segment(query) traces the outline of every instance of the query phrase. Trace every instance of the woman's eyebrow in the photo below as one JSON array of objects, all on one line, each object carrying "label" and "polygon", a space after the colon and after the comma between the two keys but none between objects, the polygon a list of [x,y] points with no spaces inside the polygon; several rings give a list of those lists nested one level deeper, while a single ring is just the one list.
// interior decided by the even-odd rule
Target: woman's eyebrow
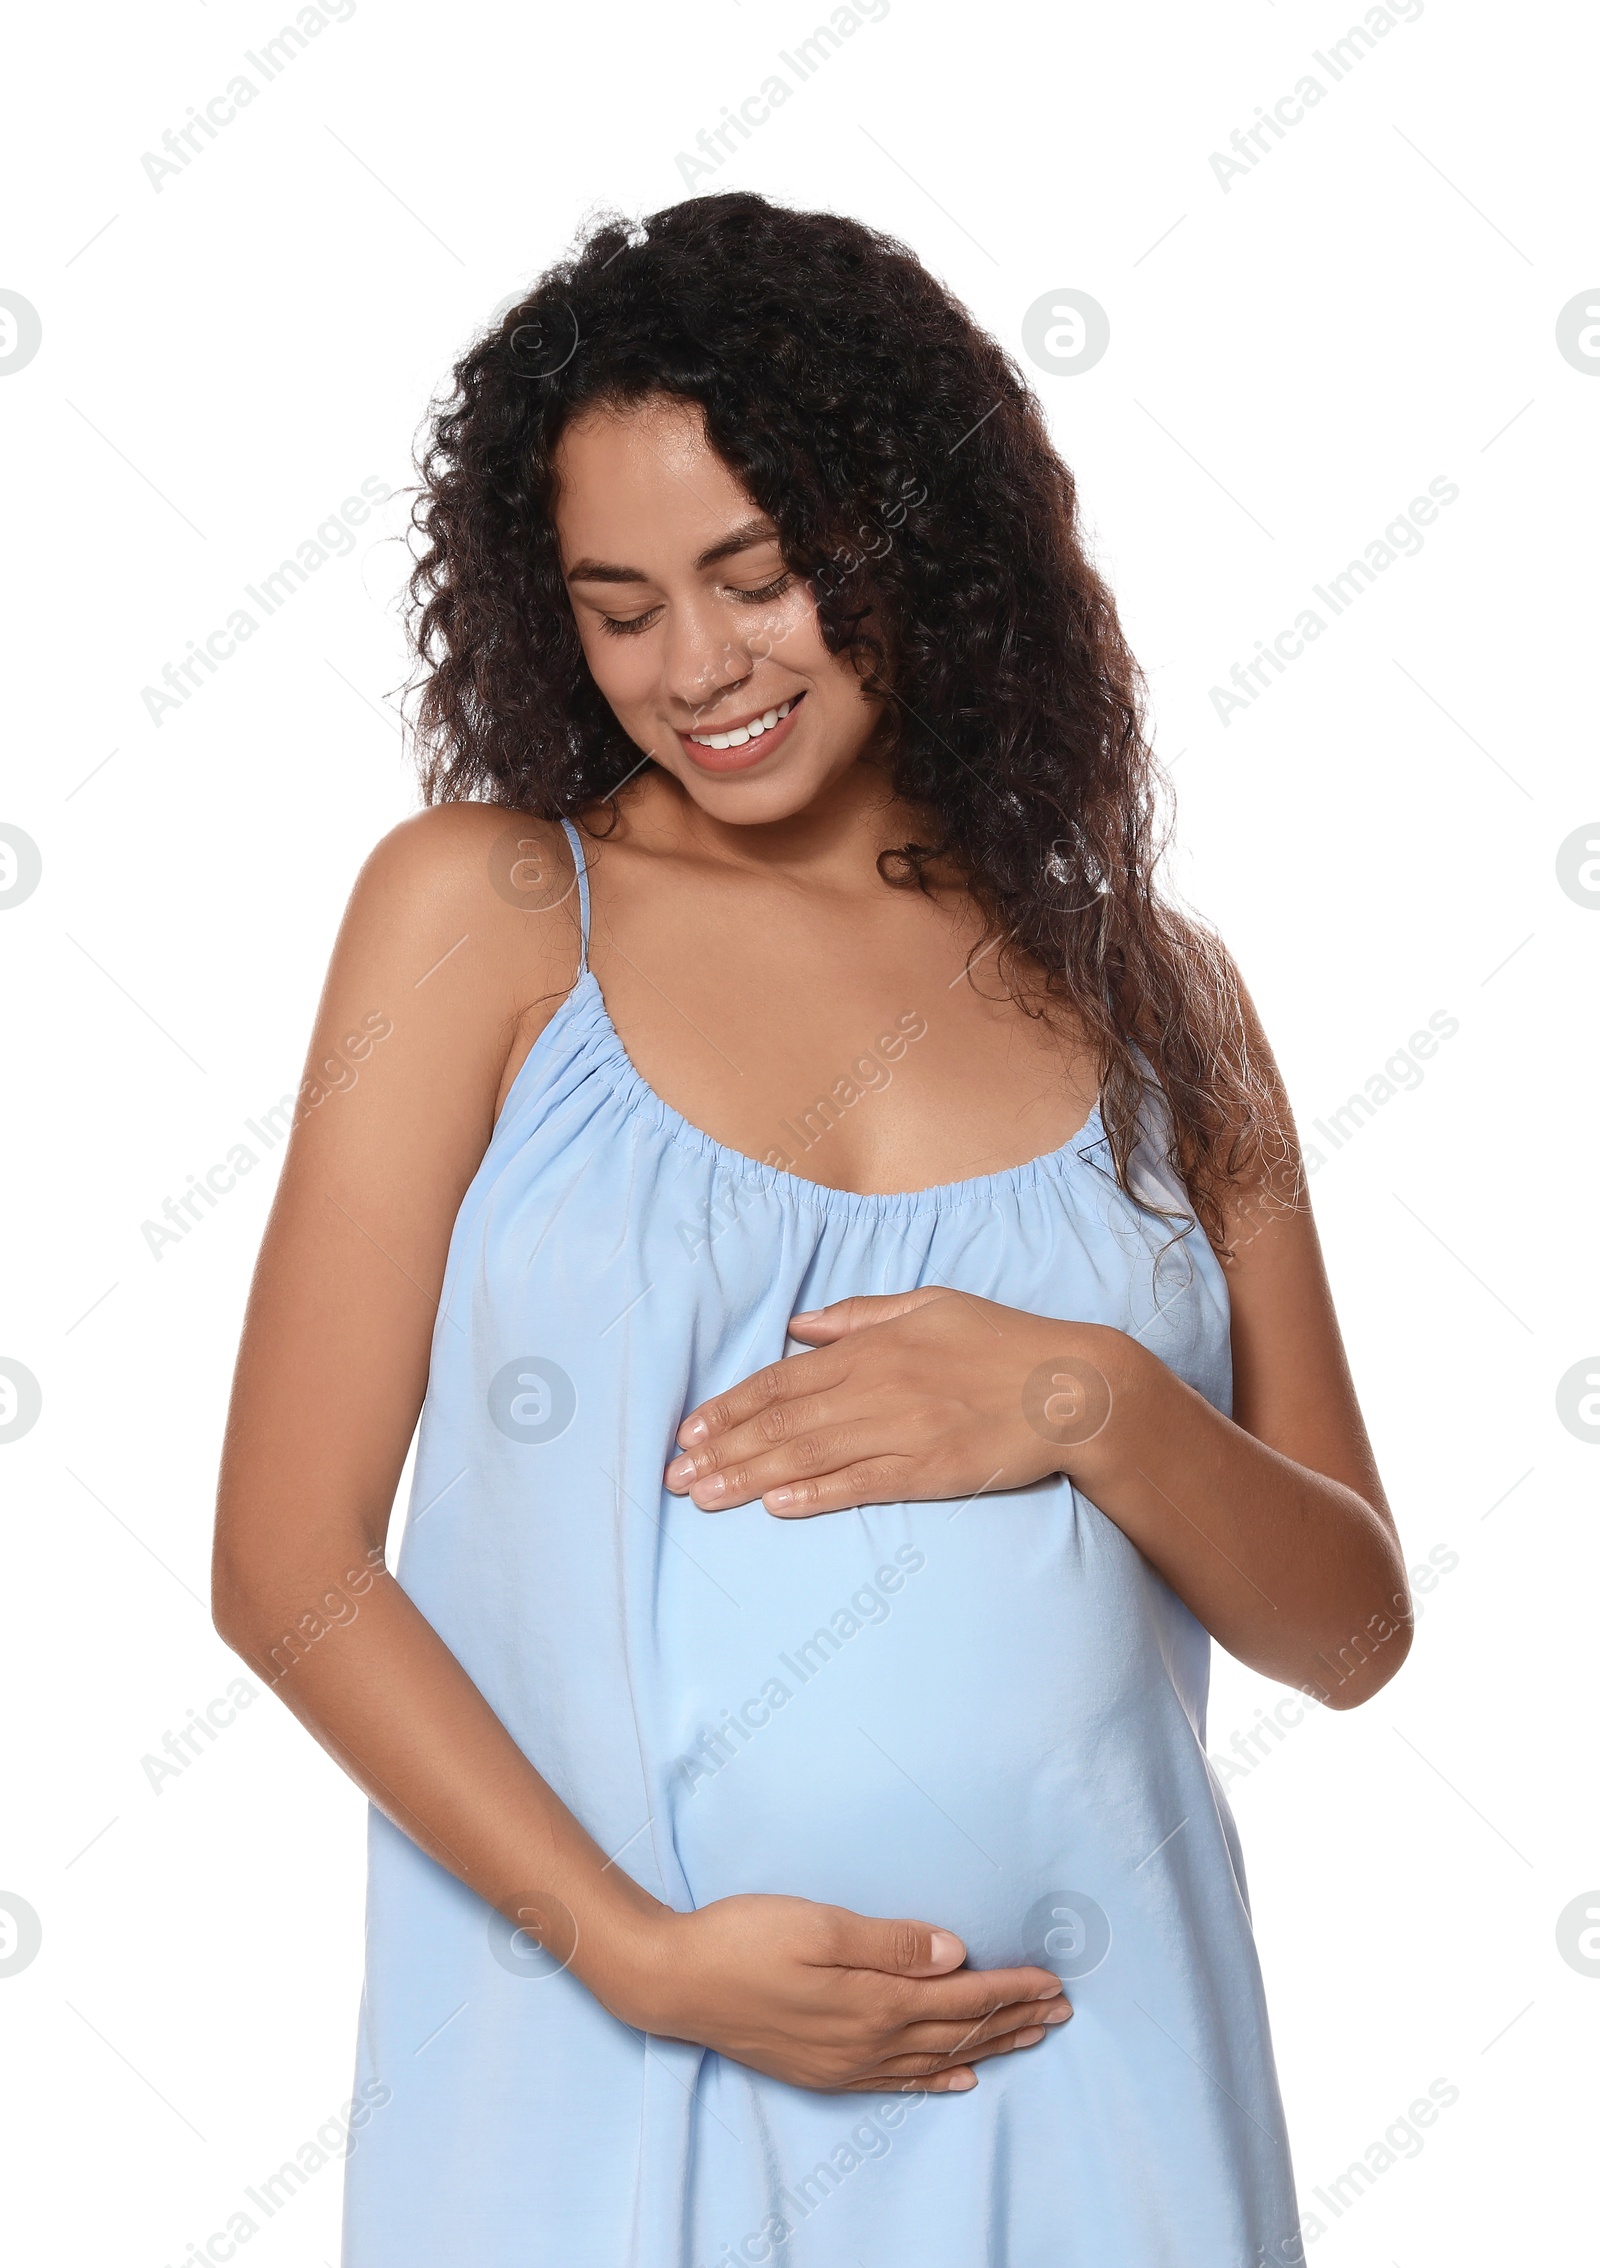
[{"label": "woman's eyebrow", "polygon": [[[761,543],[776,540],[778,530],[770,519],[763,517],[745,522],[697,556],[693,564],[698,571]],[[566,582],[645,583],[652,579],[642,570],[586,557],[575,563],[566,573]]]},{"label": "woman's eyebrow", "polygon": [[763,515],[740,524],[726,537],[700,554],[695,561],[696,569],[702,569],[732,555],[765,542],[776,541],[778,533],[776,526],[770,519]]}]

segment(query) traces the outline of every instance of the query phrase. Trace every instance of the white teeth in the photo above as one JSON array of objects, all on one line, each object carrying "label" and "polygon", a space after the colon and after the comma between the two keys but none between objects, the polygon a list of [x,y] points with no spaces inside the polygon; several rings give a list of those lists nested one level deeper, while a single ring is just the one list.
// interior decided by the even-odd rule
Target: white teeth
[{"label": "white teeth", "polygon": [[772,729],[789,714],[793,704],[792,697],[741,726],[726,732],[709,734],[692,734],[688,736],[697,744],[718,750],[740,746]]}]

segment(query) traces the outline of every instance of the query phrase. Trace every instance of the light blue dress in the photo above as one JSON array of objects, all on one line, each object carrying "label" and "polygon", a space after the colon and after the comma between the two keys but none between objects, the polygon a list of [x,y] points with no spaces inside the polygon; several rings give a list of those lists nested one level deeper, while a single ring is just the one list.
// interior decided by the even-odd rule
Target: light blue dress
[{"label": "light blue dress", "polygon": [[[1235,1827],[1204,1751],[1209,1637],[1120,1530],[1064,1480],[968,1502],[899,1503],[790,1522],[752,1505],[711,1516],[661,1483],[683,1413],[786,1351],[789,1316],[846,1296],[944,1283],[1025,1310],[1128,1330],[1223,1411],[1232,1394],[1226,1281],[1200,1230],[1177,1241],[1116,1188],[1097,1117],[1061,1150],[1011,1170],[905,1195],[843,1193],[738,1155],[684,1121],[636,1073],[585,958],[579,980],[522,1065],[453,1229],[398,1577],[543,1776],[618,1865],[679,1911],[740,1892],[780,1892],[957,1931],[975,1967],[1033,1961],[1062,1973],[1076,2016],[1034,2048],[978,2064],[979,2086],[958,2096],[814,2094],[709,2052],[634,2032],[374,1811],[357,2091],[368,2113],[347,2164],[344,2268],[1262,2268],[1300,2259],[1291,2171]],[[1147,1134],[1140,1173],[1182,1203]]]}]

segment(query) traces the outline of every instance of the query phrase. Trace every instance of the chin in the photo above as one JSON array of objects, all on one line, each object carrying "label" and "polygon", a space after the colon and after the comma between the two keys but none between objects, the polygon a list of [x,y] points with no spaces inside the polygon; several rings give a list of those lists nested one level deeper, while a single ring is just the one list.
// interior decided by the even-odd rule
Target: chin
[{"label": "chin", "polygon": [[768,776],[746,774],[717,777],[701,774],[689,763],[676,775],[693,800],[710,815],[728,824],[768,824],[785,820],[805,810],[828,785],[828,775],[815,776],[776,769]]}]

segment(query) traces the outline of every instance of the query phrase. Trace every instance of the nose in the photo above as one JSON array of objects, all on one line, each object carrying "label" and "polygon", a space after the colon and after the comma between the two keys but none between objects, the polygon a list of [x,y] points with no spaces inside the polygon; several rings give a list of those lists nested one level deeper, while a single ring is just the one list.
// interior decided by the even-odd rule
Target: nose
[{"label": "nose", "polygon": [[666,688],[672,700],[697,716],[715,706],[723,695],[750,679],[758,659],[747,642],[729,638],[727,613],[718,606],[692,603],[673,607],[663,651]]}]

